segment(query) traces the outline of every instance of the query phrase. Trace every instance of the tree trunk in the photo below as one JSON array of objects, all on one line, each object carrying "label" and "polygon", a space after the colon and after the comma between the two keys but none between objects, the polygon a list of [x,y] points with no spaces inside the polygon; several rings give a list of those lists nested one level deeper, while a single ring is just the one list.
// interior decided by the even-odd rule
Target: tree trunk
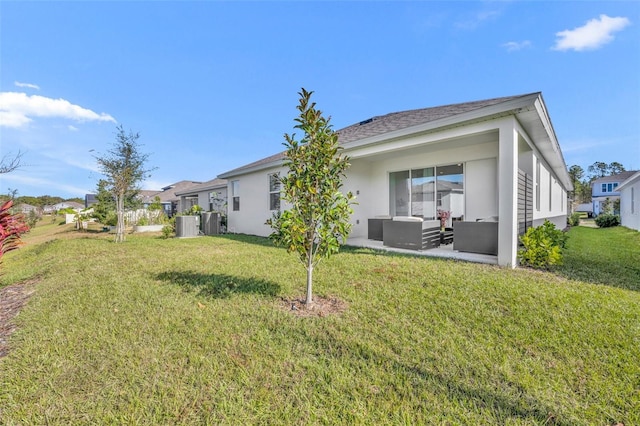
[{"label": "tree trunk", "polygon": [[116,200],[117,220],[115,241],[116,243],[123,242],[125,238],[125,234],[124,211],[124,196],[116,195]]},{"label": "tree trunk", "polygon": [[313,258],[310,252],[307,261],[308,261],[307,268],[307,288],[306,299],[305,303],[307,307],[311,306],[313,302],[312,293],[312,287],[313,265]]}]

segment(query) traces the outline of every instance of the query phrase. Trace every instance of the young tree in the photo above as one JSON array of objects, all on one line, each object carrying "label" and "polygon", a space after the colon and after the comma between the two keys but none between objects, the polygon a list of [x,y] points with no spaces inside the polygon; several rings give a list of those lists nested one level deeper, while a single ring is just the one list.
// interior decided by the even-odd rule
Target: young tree
[{"label": "young tree", "polygon": [[102,156],[96,157],[100,170],[105,176],[106,188],[114,197],[116,208],[117,220],[115,242],[123,242],[125,238],[125,224],[124,215],[126,198],[133,192],[138,190],[137,185],[149,176],[151,170],[145,168],[145,164],[148,158],[148,154],[140,153],[138,144],[139,134],[131,131],[127,134],[121,125],[117,127],[116,140],[112,149]]},{"label": "young tree", "polygon": [[96,204],[95,202],[92,206],[93,210],[93,217],[97,219],[100,223],[105,224],[110,213],[113,214],[116,210],[115,202],[113,194],[107,189],[108,185],[107,181],[103,179],[100,179],[97,184]]},{"label": "young tree", "polygon": [[329,123],[330,119],[325,119],[310,101],[313,92],[308,92],[303,88],[299,93],[301,99],[297,108],[300,112],[295,128],[302,130],[304,134],[303,140],[297,142],[294,135],[285,134],[286,158],[284,164],[289,170],[287,175],[280,178],[283,199],[292,207],[266,221],[274,230],[270,237],[276,245],[285,246],[289,252],[296,252],[307,271],[307,282],[306,305],[310,307],[313,302],[312,289],[313,272],[316,265],[323,259],[338,251],[341,244],[345,242],[351,229],[349,218],[352,212],[353,196],[350,192],[345,195],[340,191],[345,173],[349,165],[348,158],[340,155],[341,148],[338,143],[338,136],[332,129]]}]

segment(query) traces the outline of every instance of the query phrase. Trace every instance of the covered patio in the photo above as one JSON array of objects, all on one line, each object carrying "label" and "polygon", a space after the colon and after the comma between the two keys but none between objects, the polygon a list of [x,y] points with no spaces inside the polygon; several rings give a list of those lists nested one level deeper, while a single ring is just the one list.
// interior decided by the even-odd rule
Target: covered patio
[{"label": "covered patio", "polygon": [[373,240],[362,237],[354,237],[348,239],[346,245],[353,247],[358,247],[374,249],[378,250],[411,255],[416,256],[423,256],[444,258],[477,263],[498,265],[498,256],[484,254],[465,252],[461,252],[453,249],[453,244],[441,245],[438,247],[425,250],[414,250],[390,247],[383,244],[383,241]]}]

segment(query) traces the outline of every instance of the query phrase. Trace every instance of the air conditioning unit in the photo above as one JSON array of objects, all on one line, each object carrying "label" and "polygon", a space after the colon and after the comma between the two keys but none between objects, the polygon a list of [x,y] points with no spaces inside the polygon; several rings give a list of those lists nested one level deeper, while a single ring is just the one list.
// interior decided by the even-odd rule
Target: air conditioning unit
[{"label": "air conditioning unit", "polygon": [[220,213],[205,212],[201,214],[202,226],[203,233],[208,236],[213,235],[218,235],[220,232]]},{"label": "air conditioning unit", "polygon": [[176,237],[180,238],[197,237],[199,234],[199,216],[176,216]]}]

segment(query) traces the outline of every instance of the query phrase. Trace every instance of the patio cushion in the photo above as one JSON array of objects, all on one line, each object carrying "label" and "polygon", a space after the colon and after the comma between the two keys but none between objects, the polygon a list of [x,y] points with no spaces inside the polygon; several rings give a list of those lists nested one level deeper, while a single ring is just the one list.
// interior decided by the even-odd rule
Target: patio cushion
[{"label": "patio cushion", "polygon": [[394,216],[393,219],[393,221],[407,222],[423,222],[423,219],[419,217],[409,216]]}]

